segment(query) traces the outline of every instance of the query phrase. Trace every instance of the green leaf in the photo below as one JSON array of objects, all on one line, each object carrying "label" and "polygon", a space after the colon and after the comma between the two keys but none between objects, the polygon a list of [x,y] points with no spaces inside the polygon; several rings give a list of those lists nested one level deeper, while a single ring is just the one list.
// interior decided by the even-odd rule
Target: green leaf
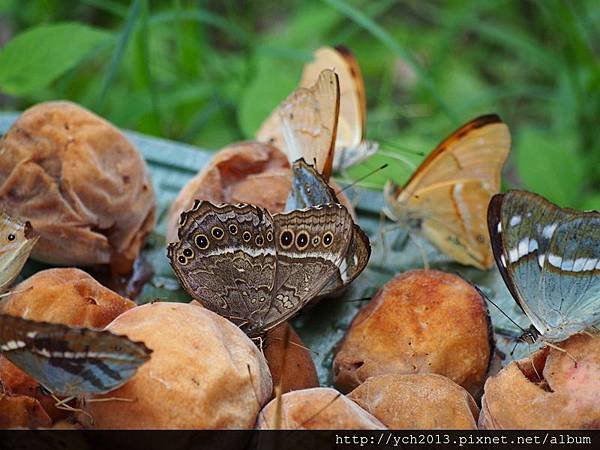
[{"label": "green leaf", "polygon": [[257,74],[245,91],[240,103],[239,112],[239,124],[246,138],[252,138],[262,122],[270,115],[274,108],[294,90],[300,78],[302,67],[302,62],[297,60],[286,60],[259,55],[256,59]]},{"label": "green leaf", "polygon": [[579,198],[583,185],[585,168],[581,158],[576,152],[578,145],[576,136],[572,134],[558,134],[548,130],[541,130],[533,128],[523,128],[517,136],[515,148],[517,161],[518,173],[526,188],[541,195],[562,206],[577,207],[581,199]]},{"label": "green leaf", "polygon": [[28,29],[11,40],[0,52],[0,90],[6,93],[14,95],[24,95],[45,88],[54,80],[76,65],[89,53],[110,41],[112,37],[110,33],[77,23],[60,23],[62,24],[44,25]]},{"label": "green leaf", "polygon": [[585,211],[593,210],[600,211],[600,193],[591,193],[585,196],[581,204],[581,209]]}]

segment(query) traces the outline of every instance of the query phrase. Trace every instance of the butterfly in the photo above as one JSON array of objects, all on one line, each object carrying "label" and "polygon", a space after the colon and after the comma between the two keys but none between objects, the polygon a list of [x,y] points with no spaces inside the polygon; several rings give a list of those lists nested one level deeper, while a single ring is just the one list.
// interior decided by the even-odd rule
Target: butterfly
[{"label": "butterfly", "polygon": [[[341,204],[334,191],[314,167],[308,164],[302,159],[294,162],[292,166],[292,187],[286,203],[285,211],[290,211],[328,204]],[[369,239],[362,229],[354,222],[351,240],[345,255],[343,265],[339,271],[339,276],[332,277],[317,297],[326,297],[345,287],[357,277],[365,268],[370,258],[371,250]]]},{"label": "butterfly", "polygon": [[180,216],[177,242],[171,243],[168,248],[168,256],[175,273],[184,289],[207,308],[234,322],[251,337],[256,337],[292,317],[325,289],[357,275],[353,270],[352,275],[346,275],[346,256],[357,232],[352,217],[345,207],[336,203],[327,204],[271,215],[267,210],[247,204],[232,205],[228,204],[218,206],[206,201],[196,201],[194,206]]},{"label": "butterfly", "polygon": [[534,328],[527,334],[534,338],[541,335],[546,342],[559,342],[600,322],[600,211],[583,212],[560,208],[542,197],[533,193],[515,190],[493,196],[490,202],[487,216],[493,251],[497,266],[512,296],[530,320]]},{"label": "butterfly", "polygon": [[270,143],[286,153],[290,162],[303,158],[307,161],[313,162],[319,172],[328,180],[332,172],[340,101],[340,89],[338,76],[331,70],[322,70],[313,86],[307,88],[301,87],[294,91],[288,98],[283,101],[263,124],[256,135],[258,141]]},{"label": "butterfly", "polygon": [[150,359],[151,351],[141,342],[135,342],[124,336],[114,334],[109,331],[69,326],[61,324],[36,321],[6,314],[0,314],[0,352],[16,366],[28,374],[54,395],[68,397],[76,397],[84,393],[97,394],[108,392],[126,383],[135,373],[140,366]]},{"label": "butterfly", "polygon": [[0,211],[0,293],[4,292],[12,283],[21,271],[39,237],[33,230],[30,223],[20,221]]},{"label": "butterfly", "polygon": [[374,154],[378,149],[378,142],[365,141],[366,117],[366,92],[364,82],[358,62],[350,50],[342,45],[334,47],[320,47],[314,54],[314,60],[304,66],[300,83],[300,87],[308,87],[317,79],[320,72],[326,69],[333,69],[339,77],[340,91],[340,103],[333,164],[333,169],[337,171],[345,169],[362,161]]},{"label": "butterfly", "polygon": [[414,173],[404,187],[399,187],[389,180],[383,191],[387,205],[385,214],[402,225],[423,235],[444,253],[460,263],[484,270],[490,269],[494,263],[486,221],[487,206],[491,197],[499,191],[501,172],[509,152],[511,139],[508,128],[497,115],[485,115],[477,118],[464,125],[439,144]]}]

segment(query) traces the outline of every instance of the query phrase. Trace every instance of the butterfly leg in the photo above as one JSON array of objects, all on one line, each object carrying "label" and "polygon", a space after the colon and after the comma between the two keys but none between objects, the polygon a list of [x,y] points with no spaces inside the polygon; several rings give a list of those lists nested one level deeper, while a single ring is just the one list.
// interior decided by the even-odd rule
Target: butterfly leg
[{"label": "butterfly leg", "polygon": [[88,416],[92,424],[94,423],[94,419],[90,413],[80,408],[78,408],[68,405],[68,403],[76,398],[75,396],[71,396],[63,399],[59,399],[55,394],[51,394],[52,398],[56,401],[54,406],[58,409],[75,413],[79,412],[84,414],[84,415]]},{"label": "butterfly leg", "polygon": [[414,237],[410,231],[408,233],[409,238],[413,241],[413,242],[418,249],[421,255],[423,262],[423,268],[428,271],[430,267],[426,251],[422,244]]},{"label": "butterfly leg", "polygon": [[576,358],[567,351],[567,350],[560,347],[554,344],[548,342],[544,342],[547,346],[564,353],[567,356],[572,359],[576,367],[578,366],[578,362]]},{"label": "butterfly leg", "polygon": [[87,399],[86,402],[89,403],[96,403],[114,401],[130,402],[134,402],[137,400],[135,399],[120,397],[106,397],[104,398],[95,398]]},{"label": "butterfly leg", "polygon": [[379,215],[379,232],[378,230],[379,237],[379,241],[381,245],[381,256],[380,265],[384,265],[384,263],[387,259],[387,248],[385,242],[385,223],[386,217],[384,211],[382,210]]},{"label": "butterfly leg", "polygon": [[264,355],[264,341],[262,337],[263,336],[252,337],[251,339],[255,344],[263,355]]}]

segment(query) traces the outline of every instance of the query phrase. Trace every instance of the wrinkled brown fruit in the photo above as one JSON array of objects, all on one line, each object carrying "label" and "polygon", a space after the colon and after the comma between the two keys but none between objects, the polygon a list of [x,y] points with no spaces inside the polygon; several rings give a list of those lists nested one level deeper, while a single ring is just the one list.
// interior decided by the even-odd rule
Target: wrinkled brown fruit
[{"label": "wrinkled brown fruit", "polygon": [[303,429],[307,430],[330,429],[385,429],[384,425],[377,419],[354,402],[334,389],[330,388],[314,388],[289,392],[281,396],[280,417],[278,417],[278,398],[272,399],[258,415],[257,429]]},{"label": "wrinkled brown fruit", "polygon": [[272,384],[266,361],[254,343],[237,327],[229,321],[205,308],[189,304],[165,302],[156,302],[131,309],[118,317],[106,329],[114,333],[127,335],[130,339],[143,342],[152,350],[151,359],[139,368],[135,375],[123,386],[97,398],[118,398],[127,400],[113,400],[101,402],[87,401],[83,407],[94,419],[92,424],[87,416],[79,415],[79,420],[88,427],[107,429],[245,429],[253,427],[258,412],[271,395]]},{"label": "wrinkled brown fruit", "polygon": [[41,237],[33,251],[33,258],[52,264],[82,266],[110,264],[122,272],[126,272],[137,256],[145,238],[153,228],[156,201],[149,175],[142,157],[120,131],[108,122],[74,103],[59,101],[38,104],[23,112],[0,142],[0,208],[9,214],[29,221]]},{"label": "wrinkled brown fruit", "polygon": [[493,429],[600,429],[600,335],[579,334],[557,344],[568,353],[546,346],[524,359],[512,362],[497,374],[486,381],[479,424],[480,428]]},{"label": "wrinkled brown fruit", "polygon": [[348,397],[379,419],[390,429],[477,429],[477,418],[480,413],[474,400],[466,390],[447,378],[436,374],[416,374],[410,375],[388,374],[370,378],[350,393]]},{"label": "wrinkled brown fruit", "polygon": [[473,286],[455,275],[432,270],[415,270],[397,276],[390,280],[356,316],[339,347],[333,363],[334,383],[342,392],[349,392],[370,377],[391,373],[405,374],[434,373],[446,376],[476,396],[482,387],[492,352],[491,333],[487,308],[483,299]]},{"label": "wrinkled brown fruit", "polygon": [[[266,332],[264,347],[264,355],[267,360],[272,377],[274,387],[279,386],[281,381],[281,392],[285,393],[290,391],[318,387],[319,383],[317,372],[310,354],[310,350],[306,348],[300,338],[289,323],[285,322]],[[288,340],[286,345],[286,335]]]},{"label": "wrinkled brown fruit", "polygon": [[38,400],[24,395],[18,395],[10,396],[0,392],[0,429],[15,428],[46,428],[52,426],[52,421]]},{"label": "wrinkled brown fruit", "polygon": [[[104,287],[82,270],[67,268],[58,268],[40,271],[15,287],[12,294],[0,302],[0,312],[33,320],[96,328],[103,328],[123,312],[133,307],[135,303]],[[65,411],[54,408],[55,400],[41,391],[39,383],[15,366],[4,357],[0,355],[0,382],[6,394],[30,396],[38,400],[53,420],[65,416]],[[24,401],[15,405],[30,405]]]},{"label": "wrinkled brown fruit", "polygon": [[[193,207],[194,200],[207,200],[215,204],[226,203],[246,203],[263,207],[273,213],[282,212],[291,188],[291,176],[290,165],[285,154],[272,145],[251,141],[232,144],[217,152],[212,159],[181,191],[169,210],[167,230],[167,242],[177,241],[177,230],[180,213]],[[353,213],[353,208],[346,196],[342,192],[338,199]],[[336,191],[340,188],[331,180],[331,185]]]}]

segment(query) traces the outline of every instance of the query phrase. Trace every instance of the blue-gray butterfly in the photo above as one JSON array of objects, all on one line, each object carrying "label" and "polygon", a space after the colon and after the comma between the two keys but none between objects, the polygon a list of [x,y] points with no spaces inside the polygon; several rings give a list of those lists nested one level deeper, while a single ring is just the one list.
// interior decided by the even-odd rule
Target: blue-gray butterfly
[{"label": "blue-gray butterfly", "polygon": [[497,194],[491,199],[488,210],[488,225],[496,264],[507,286],[515,300],[529,318],[533,326],[530,337],[541,336],[546,342],[558,342],[600,323],[600,212],[583,212],[561,208],[533,193],[515,190],[504,194]]},{"label": "blue-gray butterfly", "polygon": [[76,397],[84,393],[98,394],[108,392],[126,383],[135,373],[140,366],[150,359],[151,351],[141,342],[135,342],[124,336],[114,334],[108,331],[76,327],[53,323],[34,321],[6,314],[0,314],[0,352],[16,366],[28,374],[54,395],[65,397]]}]

